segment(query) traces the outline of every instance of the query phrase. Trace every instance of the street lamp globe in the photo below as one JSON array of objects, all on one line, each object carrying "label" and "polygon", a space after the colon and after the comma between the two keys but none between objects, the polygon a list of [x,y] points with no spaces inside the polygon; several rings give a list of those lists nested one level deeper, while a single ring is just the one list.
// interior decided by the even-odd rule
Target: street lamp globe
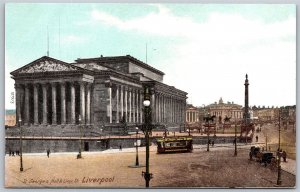
[{"label": "street lamp globe", "polygon": [[150,105],[150,100],[145,100],[144,99],[143,104],[145,107],[149,107]]}]

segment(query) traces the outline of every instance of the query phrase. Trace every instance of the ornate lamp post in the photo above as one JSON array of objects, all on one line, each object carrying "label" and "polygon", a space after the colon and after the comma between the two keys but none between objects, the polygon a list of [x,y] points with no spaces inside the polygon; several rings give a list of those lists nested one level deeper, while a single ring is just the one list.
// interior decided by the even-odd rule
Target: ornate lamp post
[{"label": "ornate lamp post", "polygon": [[23,161],[22,156],[23,152],[22,154],[22,147],[23,149],[22,144],[22,134],[23,136],[21,123],[22,121],[20,117],[19,121],[20,135],[20,170],[22,173],[23,169]]},{"label": "ornate lamp post", "polygon": [[138,127],[136,127],[136,161],[135,166],[139,166],[139,162],[138,153]]},{"label": "ornate lamp post", "polygon": [[279,135],[277,136],[279,136],[278,145],[278,150],[279,150],[277,155],[278,167],[278,172],[277,185],[281,185],[282,184],[281,175],[281,161],[280,146],[281,148],[280,143],[280,135],[281,129],[280,125],[281,121],[280,123],[281,115],[281,109],[279,109],[279,121],[278,125],[279,125],[278,131]]},{"label": "ornate lamp post", "polygon": [[151,119],[151,110],[150,103],[151,105],[150,99],[150,95],[151,95],[150,91],[148,87],[145,87],[144,94],[144,102],[143,100],[144,110],[145,122],[143,127],[143,131],[145,135],[146,149],[146,171],[141,173],[144,178],[146,183],[146,188],[149,188],[149,183],[152,177],[152,173],[149,173],[149,134],[152,130]]},{"label": "ornate lamp post", "polygon": [[79,121],[80,135],[80,140],[79,151],[78,158],[82,158],[82,152],[81,154],[82,150],[82,132],[81,119],[81,115],[79,115]]},{"label": "ornate lamp post", "polygon": [[210,126],[209,119],[207,119],[208,126],[207,129],[208,129],[207,132],[207,151],[209,151],[209,149],[210,141],[209,143],[210,137],[209,139],[210,133]]}]

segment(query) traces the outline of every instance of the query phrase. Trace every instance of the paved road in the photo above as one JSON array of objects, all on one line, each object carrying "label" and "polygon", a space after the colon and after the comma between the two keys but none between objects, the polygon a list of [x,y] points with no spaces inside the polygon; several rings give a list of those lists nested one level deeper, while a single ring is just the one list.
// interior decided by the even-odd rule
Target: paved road
[{"label": "paved road", "polygon": [[[5,160],[6,165],[5,170],[5,187],[12,187],[94,187],[144,187],[144,180],[140,174],[146,168],[129,168],[130,165],[134,165],[135,161],[135,148],[123,148],[121,152],[119,149],[111,149],[99,152],[83,152],[83,159],[76,160],[77,153],[51,153],[48,159],[45,153],[36,153],[24,154],[23,158],[24,164],[24,172],[20,173],[19,168],[19,158],[6,155]],[[155,187],[276,187],[277,172],[267,167],[263,167],[258,162],[248,160],[248,153],[250,145],[238,144],[238,157],[233,157],[234,147],[232,144],[218,144],[210,148],[210,152],[206,152],[206,145],[194,145],[194,149],[193,153],[162,154],[156,154],[156,146],[150,147],[150,171],[154,174],[154,178],[150,181],[150,186]],[[283,186],[287,187],[291,187],[295,186],[295,176],[282,173]],[[282,163],[282,168],[290,172],[295,172],[295,161],[290,160],[286,163]],[[145,147],[139,147],[139,160],[141,164],[145,164]],[[101,178],[99,182],[88,178]],[[99,183],[103,177],[103,182]]]}]

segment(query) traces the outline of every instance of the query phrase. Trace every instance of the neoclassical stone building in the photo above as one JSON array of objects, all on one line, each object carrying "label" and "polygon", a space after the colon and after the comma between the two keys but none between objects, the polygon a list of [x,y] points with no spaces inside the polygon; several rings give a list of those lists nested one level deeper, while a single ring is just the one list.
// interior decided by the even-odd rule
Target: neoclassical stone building
[{"label": "neoclassical stone building", "polygon": [[186,122],[190,124],[199,122],[199,108],[195,107],[192,105],[187,105],[186,112]]},{"label": "neoclassical stone building", "polygon": [[187,93],[172,86],[167,85],[163,83],[163,79],[164,73],[137,59],[129,55],[124,56],[88,58],[86,59],[78,59],[73,63],[68,63],[46,56],[40,58],[10,73],[15,81],[16,97],[16,118],[18,123],[21,118],[21,123],[25,129],[24,133],[30,135],[37,134],[41,134],[45,136],[56,135],[72,136],[78,133],[78,126],[84,126],[84,135],[97,135],[100,131],[109,132],[121,132],[124,128],[124,121],[129,128],[143,123],[143,108],[142,104],[144,87],[147,86],[151,88],[152,94],[151,99],[153,123],[158,127],[163,124],[166,127],[178,127],[184,125]]},{"label": "neoclassical stone building", "polygon": [[217,122],[223,123],[226,116],[229,117],[231,117],[231,121],[239,121],[243,119],[243,108],[241,105],[235,104],[232,102],[230,102],[224,103],[222,98],[221,97],[218,103],[216,102],[207,106],[206,107],[211,115],[215,115],[216,117]]}]

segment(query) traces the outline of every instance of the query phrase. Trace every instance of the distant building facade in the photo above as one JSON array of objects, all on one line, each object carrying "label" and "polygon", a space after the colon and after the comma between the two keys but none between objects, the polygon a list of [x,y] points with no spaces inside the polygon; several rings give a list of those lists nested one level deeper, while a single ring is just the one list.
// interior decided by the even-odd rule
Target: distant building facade
[{"label": "distant building facade", "polygon": [[253,112],[253,116],[257,119],[259,123],[278,123],[279,119],[279,113],[280,111],[281,125],[282,125],[286,126],[291,125],[295,126],[296,118],[296,106],[294,105],[295,106],[291,106],[277,107],[266,107],[264,106],[260,107],[253,106],[252,108]]},{"label": "distant building facade", "polygon": [[232,102],[230,102],[224,103],[222,98],[221,97],[218,103],[216,102],[205,107],[210,114],[216,116],[216,121],[219,123],[224,123],[225,116],[226,117],[231,117],[231,121],[239,121],[243,119],[243,108],[241,105],[235,104]]},{"label": "distant building facade", "polygon": [[12,109],[10,110],[6,110],[5,113],[5,126],[11,126],[11,127],[16,125],[16,111]]},{"label": "distant building facade", "polygon": [[78,59],[73,63],[68,63],[46,56],[40,58],[10,73],[15,81],[16,97],[16,120],[21,119],[25,134],[29,134],[38,133],[45,136],[61,135],[66,136],[73,136],[79,133],[79,126],[84,125],[84,134],[87,135],[99,134],[102,130],[105,132],[121,132],[125,127],[134,127],[143,123],[143,96],[145,87],[149,87],[152,93],[151,99],[152,115],[152,121],[157,126],[162,125],[166,127],[178,127],[183,124],[186,118],[185,114],[187,93],[172,86],[167,85],[163,83],[163,79],[164,73],[137,59],[129,55],[124,56],[88,58],[86,59]]},{"label": "distant building facade", "polygon": [[194,105],[188,104],[186,110],[186,122],[190,124],[196,123],[199,122],[200,115],[199,108],[192,106]]}]

